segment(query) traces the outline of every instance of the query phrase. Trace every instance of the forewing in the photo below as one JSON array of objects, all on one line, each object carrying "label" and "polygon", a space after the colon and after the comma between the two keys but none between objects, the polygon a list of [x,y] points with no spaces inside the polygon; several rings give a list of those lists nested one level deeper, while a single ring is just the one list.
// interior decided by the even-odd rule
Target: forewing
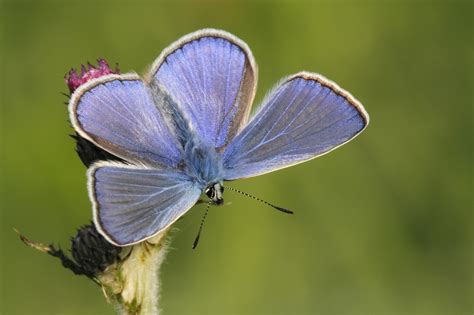
[{"label": "forewing", "polygon": [[128,74],[126,75],[109,75],[89,82],[78,88],[72,96],[69,104],[70,118],[75,130],[83,137],[109,152],[128,161],[141,164],[175,167],[179,163],[181,155],[177,142],[167,126],[165,120],[150,96],[150,92],[137,75]]},{"label": "forewing", "polygon": [[361,104],[351,95],[332,82],[317,74],[302,72],[290,77],[285,80],[268,95],[257,113],[250,122],[227,147],[224,154],[225,179],[229,180],[260,175],[269,172],[294,165],[322,155],[340,146],[355,137],[367,126],[369,119],[368,115]]},{"label": "forewing", "polygon": [[169,226],[190,209],[197,202],[202,190],[185,174],[169,170],[148,169],[111,162],[100,162],[91,168],[88,173],[89,187],[89,194],[93,203],[94,221],[98,229],[107,240],[116,245],[123,246],[134,244],[152,237]]},{"label": "forewing", "polygon": [[251,106],[255,93],[257,78],[257,68],[251,52],[245,43],[232,35],[223,31],[209,29],[205,29],[185,36],[163,51],[153,65],[150,74],[150,80],[156,79],[180,106],[182,111],[201,138],[218,148],[224,147],[235,135],[247,121]]}]

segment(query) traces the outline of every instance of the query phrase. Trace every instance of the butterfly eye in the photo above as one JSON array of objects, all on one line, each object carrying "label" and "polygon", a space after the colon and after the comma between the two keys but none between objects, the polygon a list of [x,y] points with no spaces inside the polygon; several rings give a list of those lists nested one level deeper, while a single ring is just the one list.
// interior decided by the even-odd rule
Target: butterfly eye
[{"label": "butterfly eye", "polygon": [[213,193],[213,189],[209,188],[208,187],[205,191],[205,193],[208,197],[212,199],[214,194]]}]

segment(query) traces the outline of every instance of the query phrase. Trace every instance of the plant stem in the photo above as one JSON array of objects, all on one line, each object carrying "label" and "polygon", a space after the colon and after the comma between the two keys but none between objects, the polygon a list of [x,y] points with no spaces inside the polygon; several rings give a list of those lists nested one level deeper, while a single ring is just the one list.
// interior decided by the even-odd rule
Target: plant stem
[{"label": "plant stem", "polygon": [[108,267],[98,278],[103,287],[107,298],[115,304],[118,314],[123,315],[159,315],[159,300],[160,288],[159,271],[162,263],[166,255],[168,245],[167,236],[169,230],[165,230],[153,238],[130,247],[129,251],[123,250],[128,253],[122,260],[115,264]]}]

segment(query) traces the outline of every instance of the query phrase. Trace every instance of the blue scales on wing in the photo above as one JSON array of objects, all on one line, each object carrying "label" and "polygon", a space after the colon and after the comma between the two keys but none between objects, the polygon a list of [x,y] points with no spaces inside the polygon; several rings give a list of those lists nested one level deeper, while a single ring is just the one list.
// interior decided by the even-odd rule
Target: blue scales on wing
[{"label": "blue scales on wing", "polygon": [[347,92],[341,89],[334,83],[316,74],[302,72],[286,79],[267,96],[259,110],[249,123],[233,140],[226,148],[223,156],[225,173],[224,179],[228,180],[256,176],[300,163],[319,156],[332,150],[352,139],[364,129],[368,122],[368,116],[362,106]]},{"label": "blue scales on wing", "polygon": [[216,148],[223,148],[233,138],[246,122],[250,111],[250,107],[254,97],[257,78],[257,69],[252,55],[246,44],[226,32],[214,30],[203,30],[184,37],[164,51],[154,64],[150,76],[162,85],[178,104],[198,136]]},{"label": "blue scales on wing", "polygon": [[111,153],[129,162],[149,165],[159,167],[175,167],[181,159],[182,151],[175,137],[167,125],[162,113],[158,109],[152,98],[149,88],[134,73],[124,75],[109,75],[93,81],[80,87],[73,95],[69,106],[71,120],[76,130],[84,137]]},{"label": "blue scales on wing", "polygon": [[193,206],[200,196],[202,187],[200,187],[186,174],[172,170],[147,169],[111,162],[103,162],[97,164],[89,170],[89,193],[94,205],[94,222],[104,236],[111,242],[120,246],[130,245],[149,238],[153,236],[173,223]]}]

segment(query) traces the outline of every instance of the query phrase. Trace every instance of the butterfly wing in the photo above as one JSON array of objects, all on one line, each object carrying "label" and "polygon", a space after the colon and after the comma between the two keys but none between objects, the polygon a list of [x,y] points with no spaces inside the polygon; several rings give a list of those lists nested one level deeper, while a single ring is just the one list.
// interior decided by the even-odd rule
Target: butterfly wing
[{"label": "butterfly wing", "polygon": [[88,170],[89,196],[93,202],[94,222],[101,233],[107,240],[116,245],[123,246],[134,244],[152,237],[169,226],[188,211],[197,202],[202,190],[185,174],[174,171],[142,168],[114,162],[99,162]]},{"label": "butterfly wing", "polygon": [[367,126],[369,119],[368,115],[361,104],[347,92],[342,89],[334,83],[317,74],[302,72],[287,78],[268,95],[257,113],[250,122],[234,139],[226,148],[223,156],[226,180],[256,176],[300,163],[322,155],[340,146],[355,137]]},{"label": "butterfly wing", "polygon": [[185,36],[163,51],[153,65],[150,74],[150,80],[157,80],[180,106],[183,113],[201,138],[218,148],[224,147],[236,134],[247,121],[251,106],[255,93],[257,78],[257,68],[251,52],[246,44],[232,35],[223,31],[206,29]]},{"label": "butterfly wing", "polygon": [[163,167],[174,167],[180,162],[181,152],[174,136],[170,131],[162,114],[154,103],[148,87],[134,74],[126,74],[124,75],[109,75],[91,81],[79,87],[72,96],[69,105],[70,118],[74,128],[82,136],[105,150],[130,162]]}]

